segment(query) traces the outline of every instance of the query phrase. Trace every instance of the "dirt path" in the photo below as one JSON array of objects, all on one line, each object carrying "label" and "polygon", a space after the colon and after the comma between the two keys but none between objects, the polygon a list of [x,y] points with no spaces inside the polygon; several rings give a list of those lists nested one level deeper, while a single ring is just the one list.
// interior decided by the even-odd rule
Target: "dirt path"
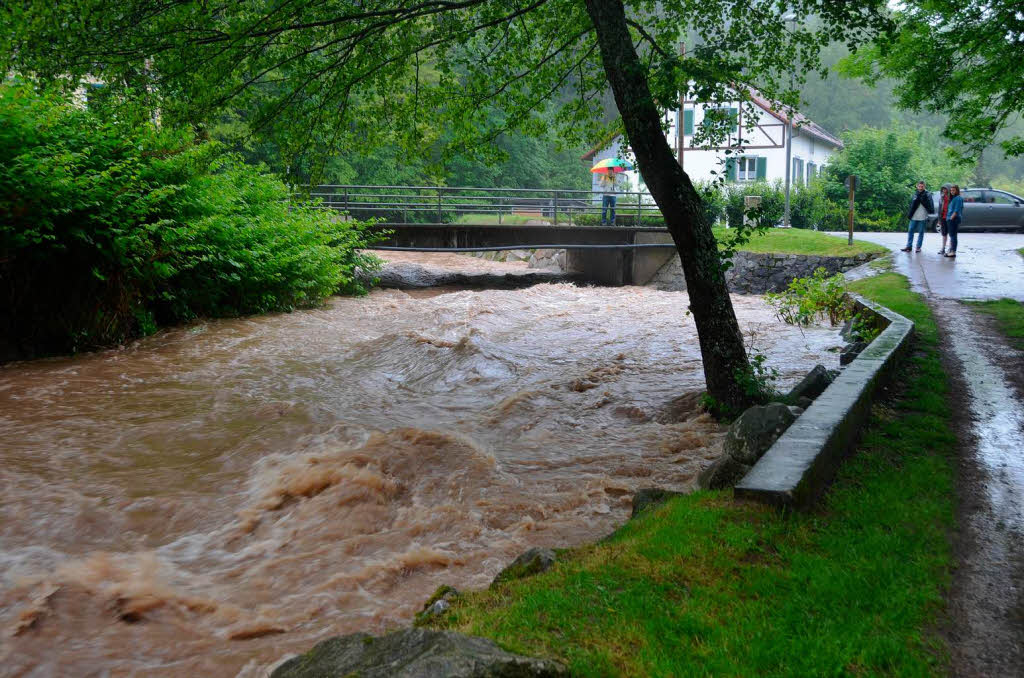
[{"label": "dirt path", "polygon": [[943,359],[952,378],[953,425],[959,438],[958,519],[959,530],[954,544],[956,564],[949,599],[948,635],[953,676],[995,678],[1024,676],[1024,352],[1014,349],[994,327],[992,320],[959,300],[1010,297],[1024,302],[1024,259],[1015,251],[1024,245],[1024,236],[1004,234],[964,234],[956,261],[938,257],[933,250],[939,242],[932,236],[921,254],[899,252],[905,241],[905,233],[865,233],[857,237],[888,246],[893,252],[894,269],[909,278],[912,288],[926,297],[938,320],[942,334]]},{"label": "dirt path", "polygon": [[953,579],[949,602],[949,636],[953,676],[1024,677],[1024,406],[1024,374],[1017,372],[1024,361],[1024,355],[1009,346],[986,318],[980,317],[968,307],[955,301],[932,299],[932,306],[942,326],[944,357],[952,376],[954,425],[960,440],[958,522],[961,527],[954,544],[957,567]]}]

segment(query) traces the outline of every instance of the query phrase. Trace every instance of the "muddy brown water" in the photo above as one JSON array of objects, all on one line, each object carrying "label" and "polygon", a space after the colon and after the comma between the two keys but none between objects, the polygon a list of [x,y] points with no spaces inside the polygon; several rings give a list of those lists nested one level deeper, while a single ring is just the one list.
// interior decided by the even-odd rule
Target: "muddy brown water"
[{"label": "muddy brown water", "polygon": [[[331,635],[359,630],[378,631],[406,623],[438,584],[483,588],[503,566],[528,546],[569,546],[597,539],[627,520],[632,490],[651,485],[690,490],[701,467],[716,456],[722,428],[695,411],[668,423],[658,417],[674,398],[704,386],[696,337],[684,295],[632,287],[607,289],[545,284],[522,290],[448,291],[442,294],[379,290],[363,298],[335,298],[319,310],[198,324],[162,333],[121,350],[5,366],[0,377],[0,676],[67,676],[262,676],[277,661]],[[818,361],[833,366],[838,336],[832,328],[795,329],[777,324],[760,297],[734,297],[740,323],[790,386]]]}]

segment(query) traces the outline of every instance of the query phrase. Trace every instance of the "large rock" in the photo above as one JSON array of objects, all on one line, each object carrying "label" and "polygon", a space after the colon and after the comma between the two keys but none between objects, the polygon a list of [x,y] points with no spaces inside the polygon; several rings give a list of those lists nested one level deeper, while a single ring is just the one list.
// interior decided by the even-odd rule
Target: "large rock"
[{"label": "large rock", "polygon": [[701,471],[697,480],[698,486],[703,489],[717,490],[735,486],[749,471],[751,466],[737,461],[732,457],[726,454]]},{"label": "large rock", "polygon": [[361,678],[559,678],[569,676],[568,670],[556,662],[512,654],[501,649],[491,640],[451,632],[411,628],[377,637],[362,633],[333,638],[320,642],[309,652],[286,661],[271,674],[271,678],[342,678],[351,676]]},{"label": "large rock", "polygon": [[753,465],[781,435],[796,418],[787,406],[781,403],[771,403],[764,406],[757,406],[749,408],[731,425],[725,439],[724,450],[727,455],[741,464]]},{"label": "large rock", "polygon": [[866,342],[857,341],[859,342],[854,342],[844,347],[840,356],[840,365],[847,365],[853,361],[869,344]]},{"label": "large rock", "polygon": [[553,566],[557,558],[553,550],[544,548],[531,548],[518,557],[498,574],[492,582],[492,586],[508,581],[528,577],[546,571]]},{"label": "large rock", "polygon": [[632,499],[632,511],[631,518],[634,518],[646,509],[662,504],[672,497],[684,494],[660,488],[643,488],[636,491]]},{"label": "large rock", "polygon": [[804,378],[804,379],[793,388],[786,397],[787,401],[795,403],[803,396],[812,400],[818,397],[831,383],[833,379],[825,367],[819,364],[814,367]]}]

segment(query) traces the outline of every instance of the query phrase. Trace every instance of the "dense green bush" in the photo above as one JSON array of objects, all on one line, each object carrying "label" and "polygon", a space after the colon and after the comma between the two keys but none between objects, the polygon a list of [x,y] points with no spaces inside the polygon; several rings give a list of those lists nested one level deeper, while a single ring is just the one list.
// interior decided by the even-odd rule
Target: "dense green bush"
[{"label": "dense green bush", "polygon": [[[823,172],[823,187],[828,200],[836,207],[842,206],[845,219],[848,191],[843,183],[848,175],[857,175],[861,181],[856,196],[856,212],[867,215],[863,222],[866,230],[894,230],[885,227],[888,223],[897,224],[896,230],[905,227],[904,215],[908,207],[917,181],[923,179],[931,190],[936,190],[943,182],[966,184],[970,168],[954,164],[944,153],[938,136],[934,131],[902,128],[887,129],[864,128],[843,133],[844,148],[831,157]],[[869,227],[871,223],[878,224],[876,228]]]},{"label": "dense green bush", "polygon": [[844,276],[840,273],[829,275],[824,268],[818,267],[810,277],[792,279],[785,291],[780,293],[769,293],[765,295],[766,301],[775,309],[777,317],[785,323],[796,325],[807,325],[825,318],[829,320],[830,324],[835,325],[849,317],[849,310],[845,300],[846,286]]},{"label": "dense green bush", "polygon": [[329,211],[289,202],[287,189],[281,182],[223,152],[217,144],[199,142],[188,131],[157,129],[141,116],[104,114],[22,85],[0,84],[0,358],[72,351],[115,343],[152,331],[157,325],[178,322],[197,316],[237,315],[313,305],[335,291],[361,292],[353,274],[356,266],[373,267],[374,261],[357,252],[365,243],[363,224],[341,221]]}]

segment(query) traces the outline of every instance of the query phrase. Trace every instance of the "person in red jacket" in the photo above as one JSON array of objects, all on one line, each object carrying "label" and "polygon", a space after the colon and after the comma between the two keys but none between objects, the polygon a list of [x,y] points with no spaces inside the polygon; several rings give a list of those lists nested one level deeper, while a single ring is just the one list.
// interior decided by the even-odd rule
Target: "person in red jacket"
[{"label": "person in red jacket", "polygon": [[950,199],[950,184],[944,184],[940,190],[940,203],[937,216],[937,220],[939,225],[942,238],[942,247],[937,254],[945,256],[948,237],[948,225],[946,215]]}]

